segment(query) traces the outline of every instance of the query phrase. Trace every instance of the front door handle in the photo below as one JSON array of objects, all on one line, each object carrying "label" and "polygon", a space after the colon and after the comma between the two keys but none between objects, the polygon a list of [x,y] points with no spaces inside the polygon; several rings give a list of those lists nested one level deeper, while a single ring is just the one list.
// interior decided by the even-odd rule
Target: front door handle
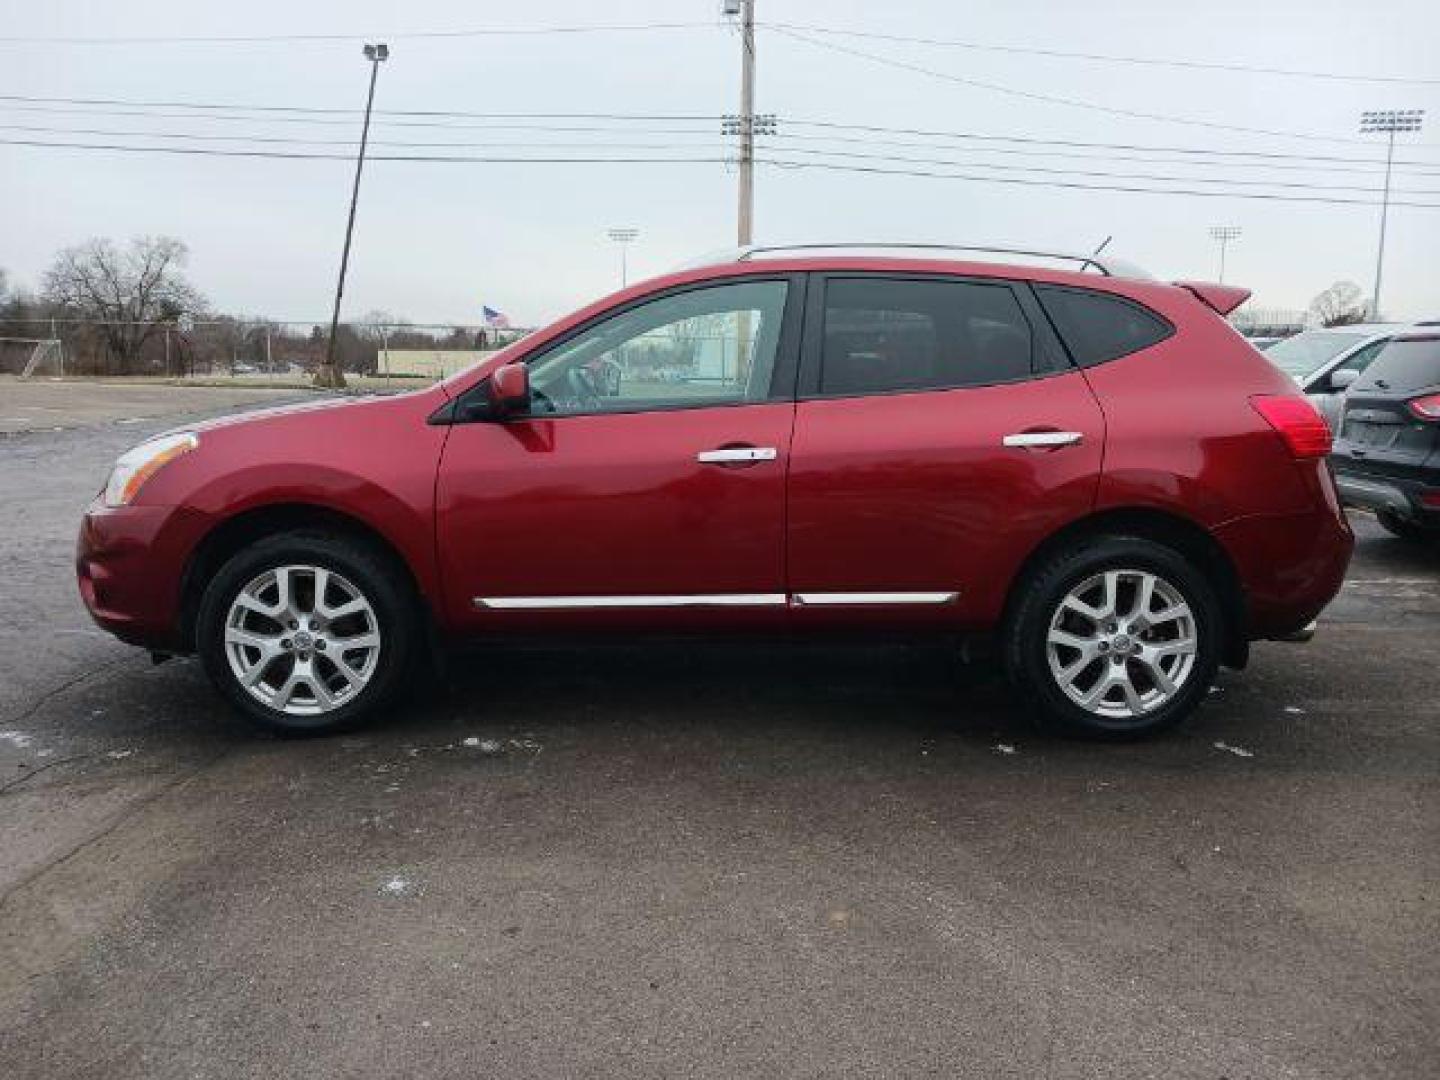
[{"label": "front door handle", "polygon": [[698,462],[708,464],[737,464],[752,463],[775,460],[778,454],[775,447],[731,446],[700,452],[695,456]]},{"label": "front door handle", "polygon": [[1071,431],[1029,431],[1005,435],[1002,440],[1004,447],[1033,448],[1056,448],[1078,444],[1083,441],[1083,433]]}]

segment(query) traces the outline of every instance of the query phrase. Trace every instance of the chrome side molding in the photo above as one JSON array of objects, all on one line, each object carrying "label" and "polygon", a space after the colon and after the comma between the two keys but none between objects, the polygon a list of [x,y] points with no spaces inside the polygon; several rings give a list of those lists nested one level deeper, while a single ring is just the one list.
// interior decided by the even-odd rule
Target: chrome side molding
[{"label": "chrome side molding", "polygon": [[873,606],[946,604],[955,601],[959,594],[955,591],[912,591],[908,592],[808,592],[793,594],[792,601],[797,606]]},{"label": "chrome side molding", "polygon": [[627,595],[599,596],[523,596],[475,598],[473,602],[477,608],[503,610],[574,610],[597,609],[710,607],[766,607],[787,605],[787,596],[782,593],[760,594]]},{"label": "chrome side molding", "polygon": [[477,609],[551,611],[609,609],[657,609],[723,607],[778,607],[897,606],[943,604],[955,602],[959,595],[958,591],[893,591],[889,592],[807,592],[787,595],[783,593],[623,595],[599,596],[518,596],[473,598],[473,604]]}]

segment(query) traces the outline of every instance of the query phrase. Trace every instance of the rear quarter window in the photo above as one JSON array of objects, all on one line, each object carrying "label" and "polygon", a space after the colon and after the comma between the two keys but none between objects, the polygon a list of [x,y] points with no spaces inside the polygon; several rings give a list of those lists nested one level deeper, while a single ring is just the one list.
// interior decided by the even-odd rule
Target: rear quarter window
[{"label": "rear quarter window", "polygon": [[1393,393],[1404,393],[1440,385],[1440,334],[1428,335],[1393,339],[1364,370],[1354,387],[1364,390],[1376,390]]},{"label": "rear quarter window", "polygon": [[1077,364],[1086,367],[1107,362],[1147,348],[1171,336],[1175,331],[1171,324],[1140,304],[1114,295],[1064,286],[1036,285],[1035,292]]}]

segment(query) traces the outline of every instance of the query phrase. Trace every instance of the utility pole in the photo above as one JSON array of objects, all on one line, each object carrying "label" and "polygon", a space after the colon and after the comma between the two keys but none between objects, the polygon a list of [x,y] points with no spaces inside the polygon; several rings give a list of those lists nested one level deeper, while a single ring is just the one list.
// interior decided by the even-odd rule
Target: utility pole
[{"label": "utility pole", "polygon": [[1380,132],[1387,134],[1387,152],[1376,266],[1370,316],[1373,321],[1379,321],[1383,265],[1395,137],[1396,132],[1418,132],[1422,125],[1424,110],[1383,110],[1362,113],[1360,133],[1365,134]]},{"label": "utility pole", "polygon": [[619,245],[621,256],[620,260],[621,270],[621,288],[625,288],[628,283],[627,250],[629,244],[633,242],[638,238],[639,230],[633,227],[620,227],[608,229],[608,238]]},{"label": "utility pole", "polygon": [[755,44],[754,35],[754,0],[740,0],[742,64],[741,79],[741,96],[738,217],[737,244],[742,247],[752,244],[753,226],[754,111]]},{"label": "utility pole", "polygon": [[737,115],[728,115],[723,118],[722,134],[738,136],[737,161],[739,174],[737,243],[743,247],[751,244],[753,237],[753,184],[755,136],[775,133],[775,114],[757,116],[754,111],[755,51],[754,0],[724,0],[723,14],[740,19],[741,50],[741,112]]},{"label": "utility pole", "polygon": [[1209,235],[1219,243],[1219,270],[1218,281],[1223,284],[1225,279],[1226,253],[1229,242],[1238,239],[1242,234],[1242,227],[1231,225],[1219,225],[1210,228]]},{"label": "utility pole", "polygon": [[388,44],[383,43],[373,44],[365,43],[362,53],[371,64],[371,69],[360,145],[358,153],[349,211],[325,360],[316,373],[314,381],[317,386],[338,388],[346,386],[344,374],[339,368],[336,357],[338,324],[358,199],[379,64],[389,58]]}]

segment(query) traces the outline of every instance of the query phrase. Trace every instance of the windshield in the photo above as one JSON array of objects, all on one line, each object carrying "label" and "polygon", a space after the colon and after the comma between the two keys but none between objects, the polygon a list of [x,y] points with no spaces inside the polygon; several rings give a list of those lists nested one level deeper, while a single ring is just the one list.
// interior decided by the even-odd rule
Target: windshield
[{"label": "windshield", "polygon": [[1373,335],[1367,332],[1345,331],[1322,329],[1305,332],[1270,346],[1264,353],[1267,358],[1293,378],[1300,379],[1310,374],[1347,349],[1363,342]]}]

